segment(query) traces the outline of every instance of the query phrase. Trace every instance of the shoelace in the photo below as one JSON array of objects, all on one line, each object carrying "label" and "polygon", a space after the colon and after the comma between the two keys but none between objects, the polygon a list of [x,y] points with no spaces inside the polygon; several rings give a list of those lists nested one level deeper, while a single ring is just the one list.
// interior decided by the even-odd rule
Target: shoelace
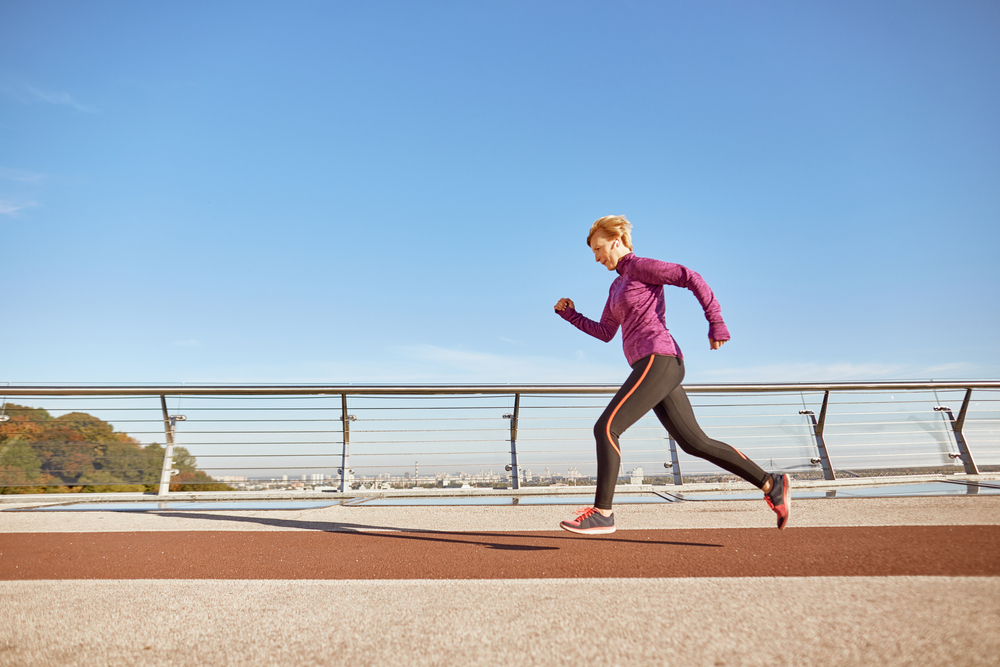
[{"label": "shoelace", "polygon": [[594,507],[583,507],[576,510],[576,520],[581,521],[597,512]]}]

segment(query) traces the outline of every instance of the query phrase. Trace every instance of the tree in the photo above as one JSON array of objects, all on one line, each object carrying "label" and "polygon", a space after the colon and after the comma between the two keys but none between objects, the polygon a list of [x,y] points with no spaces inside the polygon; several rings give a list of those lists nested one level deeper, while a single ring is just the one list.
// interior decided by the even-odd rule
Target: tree
[{"label": "tree", "polygon": [[[111,424],[86,413],[74,412],[54,418],[44,409],[8,404],[3,408],[10,420],[0,423],[0,493],[34,493],[68,491],[98,492],[113,491],[155,491],[158,487],[164,452],[163,447],[155,443],[145,447],[126,433],[116,432]],[[171,490],[233,490],[227,485],[218,483],[196,467],[196,459],[183,447],[174,447],[174,467],[182,472],[171,480]]]}]

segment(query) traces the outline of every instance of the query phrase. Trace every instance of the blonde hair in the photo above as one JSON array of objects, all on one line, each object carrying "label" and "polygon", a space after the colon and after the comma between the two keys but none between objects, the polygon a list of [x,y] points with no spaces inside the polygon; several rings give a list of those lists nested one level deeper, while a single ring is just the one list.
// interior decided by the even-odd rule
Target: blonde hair
[{"label": "blonde hair", "polygon": [[631,251],[633,249],[631,235],[632,224],[623,216],[617,215],[609,215],[596,220],[591,227],[586,241],[589,248],[593,237],[596,233],[601,232],[613,239],[620,238],[625,246]]}]

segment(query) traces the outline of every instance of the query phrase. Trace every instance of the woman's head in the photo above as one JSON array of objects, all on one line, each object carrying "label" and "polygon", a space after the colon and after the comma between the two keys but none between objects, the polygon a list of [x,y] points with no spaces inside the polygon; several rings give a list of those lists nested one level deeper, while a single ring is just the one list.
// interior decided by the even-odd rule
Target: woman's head
[{"label": "woman's head", "polygon": [[587,244],[590,248],[592,239],[594,235],[600,233],[612,240],[617,239],[621,239],[622,244],[631,251],[632,247],[631,231],[632,225],[624,216],[611,215],[602,217],[594,222],[587,237]]},{"label": "woman's head", "polygon": [[632,252],[632,247],[630,231],[631,225],[624,216],[605,216],[594,223],[587,238],[587,243],[594,254],[595,260],[603,265],[609,270],[615,270],[620,259]]}]

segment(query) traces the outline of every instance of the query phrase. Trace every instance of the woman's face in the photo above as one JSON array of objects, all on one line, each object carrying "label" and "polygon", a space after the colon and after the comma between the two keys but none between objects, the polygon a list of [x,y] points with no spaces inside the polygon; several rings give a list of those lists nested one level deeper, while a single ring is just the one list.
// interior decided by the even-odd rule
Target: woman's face
[{"label": "woman's face", "polygon": [[590,246],[595,256],[595,261],[602,264],[610,271],[615,270],[617,266],[619,259],[630,252],[624,245],[619,237],[610,237],[603,232],[598,231],[591,237]]}]

